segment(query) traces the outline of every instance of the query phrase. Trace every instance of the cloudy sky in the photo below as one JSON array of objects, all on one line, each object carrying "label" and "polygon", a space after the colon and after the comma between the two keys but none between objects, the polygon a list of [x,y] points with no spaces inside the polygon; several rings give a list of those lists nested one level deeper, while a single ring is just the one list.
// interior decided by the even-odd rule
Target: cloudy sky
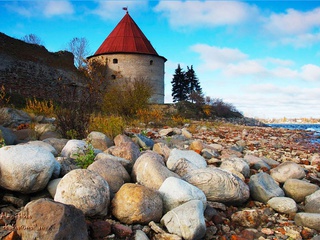
[{"label": "cloudy sky", "polygon": [[269,118],[320,117],[320,1],[262,1],[182,1],[178,0],[148,1],[66,1],[62,0],[56,1],[2,1],[0,3],[0,31],[12,37],[20,39],[24,36],[32,33],[40,37],[47,49],[52,52],[65,49],[69,41],[75,37],[85,37],[90,45],[90,50],[93,54],[124,15],[123,7],[128,7],[129,13],[150,41],[158,54],[167,58],[165,80],[165,102],[171,102],[171,80],[178,63],[185,69],[192,65],[198,77],[205,96],[223,99],[224,102],[230,103],[249,117]]}]

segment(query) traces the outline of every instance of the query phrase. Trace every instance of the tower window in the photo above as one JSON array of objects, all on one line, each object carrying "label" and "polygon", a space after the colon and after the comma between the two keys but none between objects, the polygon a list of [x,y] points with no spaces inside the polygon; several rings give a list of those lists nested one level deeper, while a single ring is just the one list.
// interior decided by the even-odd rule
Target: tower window
[{"label": "tower window", "polygon": [[116,79],[116,75],[111,75],[111,77],[114,81]]},{"label": "tower window", "polygon": [[153,65],[153,60],[150,60],[150,65]]},{"label": "tower window", "polygon": [[118,63],[118,59],[114,58],[113,61],[114,64],[117,64]]}]

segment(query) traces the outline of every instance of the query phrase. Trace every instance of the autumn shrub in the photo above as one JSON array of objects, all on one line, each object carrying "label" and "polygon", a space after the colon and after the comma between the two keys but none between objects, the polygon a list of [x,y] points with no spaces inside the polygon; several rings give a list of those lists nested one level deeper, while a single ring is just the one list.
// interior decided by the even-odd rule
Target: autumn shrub
[{"label": "autumn shrub", "polygon": [[31,99],[27,99],[26,102],[26,106],[25,110],[30,113],[33,113],[37,115],[53,116],[54,114],[54,104],[52,100],[39,100],[35,98]]},{"label": "autumn shrub", "polygon": [[141,78],[139,79],[135,79],[131,81],[130,79],[125,80],[120,83],[114,84],[108,88],[103,100],[102,110],[106,113],[124,117],[127,118],[133,118],[137,116],[138,110],[147,109],[149,104],[149,99],[151,98],[153,91],[152,87],[147,79]]},{"label": "autumn shrub", "polygon": [[243,114],[235,108],[235,106],[230,103],[227,103],[225,102],[221,99],[217,98],[213,98],[207,97],[206,100],[206,104],[210,107],[207,107],[207,109],[213,117],[232,118],[242,118],[243,116]]},{"label": "autumn shrub", "polygon": [[163,112],[159,109],[138,109],[137,112],[137,117],[139,120],[141,122],[147,125],[150,123],[152,123],[157,126],[163,125],[163,118],[164,120]]},{"label": "autumn shrub", "polygon": [[97,114],[91,115],[89,127],[89,131],[97,131],[101,132],[105,134],[111,139],[112,139],[116,136],[123,133],[126,125],[126,122],[123,117],[119,116],[112,115],[106,116],[107,115]]}]

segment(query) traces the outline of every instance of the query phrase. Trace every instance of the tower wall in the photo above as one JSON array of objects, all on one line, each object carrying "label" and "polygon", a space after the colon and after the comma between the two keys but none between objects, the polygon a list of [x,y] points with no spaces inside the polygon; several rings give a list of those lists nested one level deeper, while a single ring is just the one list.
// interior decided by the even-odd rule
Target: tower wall
[{"label": "tower wall", "polygon": [[110,53],[91,57],[90,60],[95,60],[101,63],[106,65],[107,69],[107,80],[116,83],[118,83],[126,79],[134,80],[143,78],[148,80],[153,88],[153,94],[150,100],[152,104],[153,103],[164,103],[164,68],[165,58],[154,55],[144,54],[123,54],[125,53],[109,54]]}]

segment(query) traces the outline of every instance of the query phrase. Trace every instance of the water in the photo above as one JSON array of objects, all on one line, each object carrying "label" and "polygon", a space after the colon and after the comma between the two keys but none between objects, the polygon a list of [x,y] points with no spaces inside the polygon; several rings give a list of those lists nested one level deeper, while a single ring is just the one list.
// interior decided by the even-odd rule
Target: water
[{"label": "water", "polygon": [[311,135],[315,136],[314,137],[311,141],[315,143],[320,143],[320,124],[288,124],[285,123],[281,124],[267,124],[270,126],[274,128],[284,128],[292,130],[302,130],[309,131]]}]

